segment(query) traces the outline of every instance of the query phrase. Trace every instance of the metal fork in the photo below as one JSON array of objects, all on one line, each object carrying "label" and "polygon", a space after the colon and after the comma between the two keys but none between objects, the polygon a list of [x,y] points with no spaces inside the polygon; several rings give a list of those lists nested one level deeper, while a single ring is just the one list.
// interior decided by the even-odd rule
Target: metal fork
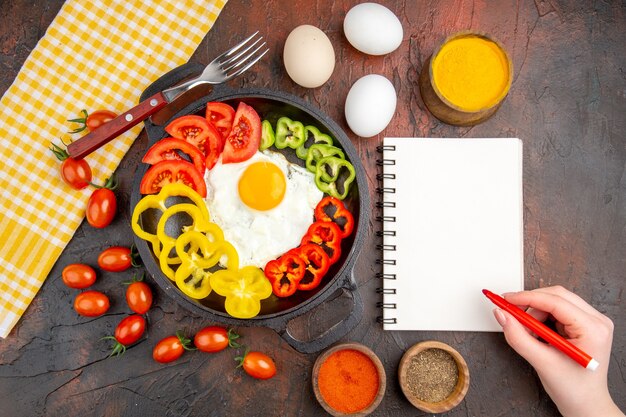
[{"label": "metal fork", "polygon": [[262,38],[257,31],[249,37],[217,57],[205,67],[201,75],[180,85],[164,90],[163,93],[170,102],[185,92],[198,85],[203,84],[219,84],[227,81],[241,74],[251,67],[265,55],[269,51],[269,47],[261,51],[267,43],[263,41],[260,45]]},{"label": "metal fork", "polygon": [[265,48],[266,43],[258,31],[217,57],[206,66],[202,73],[197,77],[181,84],[157,93],[93,131],[68,145],[67,149],[69,156],[75,159],[81,159],[160,110],[186,92],[201,84],[219,84],[227,81],[243,73],[255,64],[268,52],[270,48]]}]

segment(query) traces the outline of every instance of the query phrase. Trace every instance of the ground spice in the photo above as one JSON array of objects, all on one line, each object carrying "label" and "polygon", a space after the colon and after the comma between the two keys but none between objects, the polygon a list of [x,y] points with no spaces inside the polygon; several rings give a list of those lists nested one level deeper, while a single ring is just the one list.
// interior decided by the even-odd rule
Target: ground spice
[{"label": "ground spice", "polygon": [[353,413],[363,410],[373,402],[377,394],[380,382],[377,369],[371,359],[363,353],[352,349],[345,349],[332,353],[322,364],[319,369],[318,382],[320,393],[329,406],[338,411],[345,413]]},{"label": "ground spice", "polygon": [[458,377],[459,371],[456,363],[453,357],[442,349],[432,348],[420,352],[411,358],[407,371],[407,386],[410,392],[423,401],[432,403],[442,401],[449,397],[454,390],[458,382]]},{"label": "ground spice", "polygon": [[476,111],[490,107],[497,103],[506,94],[509,83],[509,64],[505,53],[495,42],[476,36],[464,36],[451,40],[443,45],[438,54],[434,57],[432,65],[433,75],[433,82],[442,95],[451,103],[466,111]]}]

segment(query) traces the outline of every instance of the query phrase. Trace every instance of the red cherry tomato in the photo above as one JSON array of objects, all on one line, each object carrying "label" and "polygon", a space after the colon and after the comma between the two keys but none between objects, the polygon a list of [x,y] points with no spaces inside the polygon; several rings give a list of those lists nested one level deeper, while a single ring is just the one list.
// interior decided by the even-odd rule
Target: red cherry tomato
[{"label": "red cherry tomato", "polygon": [[250,106],[240,101],[237,109],[231,131],[229,136],[227,137],[222,155],[222,161],[224,164],[244,161],[250,158],[258,150],[261,137],[261,121],[257,112]]},{"label": "red cherry tomato", "polygon": [[194,338],[194,344],[198,350],[206,352],[217,352],[222,350],[229,346],[237,348],[241,346],[234,341],[241,336],[235,333],[231,329],[227,331],[226,329],[218,326],[210,326],[204,328],[197,332]]},{"label": "red cherry tomato", "polygon": [[92,172],[90,167],[86,160],[82,159],[77,160],[73,158],[69,157],[63,161],[60,168],[62,179],[71,187],[78,190],[83,189],[88,186],[92,178]]},{"label": "red cherry tomato", "polygon": [[88,265],[82,264],[69,264],[62,270],[62,278],[65,285],[71,288],[80,289],[86,288],[94,284],[96,280],[96,273],[94,269]]},{"label": "red cherry tomato", "polygon": [[127,346],[137,342],[144,332],[146,323],[144,317],[140,315],[134,314],[123,319],[116,328],[115,333],[115,338],[117,342],[125,346]]},{"label": "red cherry tomato", "polygon": [[114,336],[108,336],[103,339],[109,339],[115,341],[112,351],[110,356],[123,354],[128,346],[137,342],[143,334],[146,326],[146,322],[143,316],[136,314],[124,318],[117,326],[115,330]]},{"label": "red cherry tomato", "polygon": [[268,356],[260,352],[253,351],[245,354],[244,358],[235,358],[240,360],[240,366],[242,365],[245,372],[251,376],[258,379],[268,379],[273,377],[276,373],[276,366],[272,359]]},{"label": "red cherry tomato", "polygon": [[104,124],[117,117],[117,114],[111,111],[107,110],[97,110],[90,114],[86,119],[86,124],[87,128],[91,131],[95,130]]},{"label": "red cherry tomato", "polygon": [[166,363],[171,362],[179,358],[183,354],[184,350],[182,344],[177,336],[170,336],[163,339],[157,343],[153,350],[153,359],[160,363]]},{"label": "red cherry tomato", "polygon": [[108,297],[103,293],[96,291],[86,291],[77,295],[74,302],[74,308],[78,314],[88,317],[96,317],[102,315],[108,310],[110,305]]},{"label": "red cherry tomato", "polygon": [[152,292],[150,286],[144,282],[140,281],[135,281],[129,285],[126,291],[126,301],[131,310],[138,314],[144,314],[149,311],[153,300]]},{"label": "red cherry tomato", "polygon": [[88,201],[86,213],[87,220],[92,227],[99,228],[103,228],[109,225],[115,216],[117,208],[116,196],[112,190],[105,188],[101,188],[94,190]]},{"label": "red cherry tomato", "polygon": [[92,178],[92,172],[90,167],[86,160],[82,159],[79,160],[69,157],[67,150],[51,142],[51,150],[58,160],[62,161],[60,169],[62,179],[72,188],[80,190],[88,186]]},{"label": "red cherry tomato", "polygon": [[121,246],[112,246],[101,252],[98,258],[98,264],[101,269],[112,272],[120,272],[129,268],[133,263],[133,256],[130,248]]},{"label": "red cherry tomato", "polygon": [[169,336],[159,341],[153,350],[153,359],[160,363],[166,363],[171,362],[179,358],[184,352],[184,350],[190,350],[188,344],[192,341],[184,337],[184,336],[181,332],[177,332],[175,336]]}]

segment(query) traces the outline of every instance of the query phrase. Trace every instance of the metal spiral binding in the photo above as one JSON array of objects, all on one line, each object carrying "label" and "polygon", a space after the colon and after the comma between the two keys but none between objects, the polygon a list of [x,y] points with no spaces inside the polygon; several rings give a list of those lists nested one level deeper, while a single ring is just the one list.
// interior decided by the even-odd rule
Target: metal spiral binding
[{"label": "metal spiral binding", "polygon": [[[381,158],[375,162],[382,172],[375,176],[380,186],[375,190],[380,197],[380,201],[376,202],[376,207],[381,210],[388,208],[396,208],[396,203],[393,201],[384,201],[384,194],[396,194],[396,188],[387,186],[385,188],[382,183],[397,179],[395,173],[385,172],[386,167],[395,166],[395,160]],[[387,258],[388,253],[396,251],[396,244],[376,244],[376,248],[382,252],[382,257],[375,262],[379,265],[388,265],[392,266],[396,265],[396,260]],[[382,224],[381,230],[376,232],[376,236],[380,238],[396,236],[396,230],[387,230],[383,223],[391,224],[396,222],[396,217],[382,214],[375,219]],[[377,294],[388,295],[396,295],[396,289],[382,286],[376,289]],[[380,272],[376,274],[376,279],[389,280],[396,280],[396,274]],[[382,315],[377,317],[377,322],[383,324],[397,324],[397,318],[386,318]],[[377,308],[384,309],[397,309],[396,303],[390,302],[377,302]],[[381,145],[377,147],[377,151],[381,153],[396,150],[394,145]]]}]

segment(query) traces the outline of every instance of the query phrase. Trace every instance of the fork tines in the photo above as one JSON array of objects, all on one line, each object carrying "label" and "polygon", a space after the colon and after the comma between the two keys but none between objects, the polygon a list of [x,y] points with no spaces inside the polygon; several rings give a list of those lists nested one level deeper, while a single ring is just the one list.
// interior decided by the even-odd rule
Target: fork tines
[{"label": "fork tines", "polygon": [[[232,78],[242,73],[248,69],[261,59],[269,50],[269,47],[262,50],[266,45],[265,41],[261,42],[263,38],[258,31],[250,36],[213,60],[225,74],[227,78]],[[228,73],[233,69],[238,69],[234,72]],[[244,49],[240,51],[243,47]]]}]

